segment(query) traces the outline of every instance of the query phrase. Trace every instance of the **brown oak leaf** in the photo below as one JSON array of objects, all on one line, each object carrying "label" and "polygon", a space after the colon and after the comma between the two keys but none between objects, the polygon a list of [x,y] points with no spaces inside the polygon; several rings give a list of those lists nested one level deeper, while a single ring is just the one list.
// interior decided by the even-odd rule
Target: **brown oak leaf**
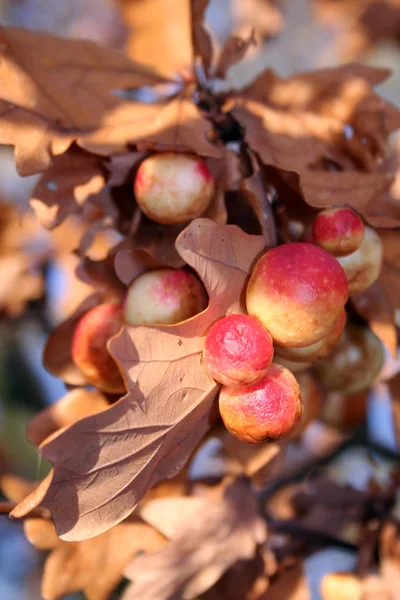
[{"label": "brown oak leaf", "polygon": [[396,0],[364,0],[360,2],[352,0],[314,0],[314,5],[318,17],[329,25],[334,27],[337,37],[337,46],[343,59],[348,60],[353,60],[362,56],[371,47],[384,41],[392,40],[398,43],[400,31],[400,3]]},{"label": "brown oak leaf", "polygon": [[[50,518],[25,518],[24,525],[25,535],[29,542],[40,550],[51,551],[45,562],[41,587],[41,595],[44,600],[56,600],[74,592],[83,591],[88,600],[106,600],[122,578],[124,569],[137,553],[144,552],[155,552],[167,543],[164,536],[137,517],[125,521],[100,536],[84,541],[72,543],[65,542],[58,538],[53,524]],[[25,496],[28,490],[32,490],[33,485],[8,475],[1,482],[1,486],[7,497],[14,502],[21,501]]]},{"label": "brown oak leaf", "polygon": [[0,75],[1,88],[0,113],[1,143],[14,145],[17,168],[22,176],[45,170],[50,165],[51,155],[64,153],[73,140],[99,127],[107,116],[126,104],[112,90],[134,88],[159,82],[161,78],[143,66],[133,63],[125,55],[107,47],[102,47],[92,42],[80,40],[69,40],[46,34],[17,29],[0,29],[1,54]]},{"label": "brown oak leaf", "polygon": [[157,500],[144,506],[141,511],[141,516],[145,521],[158,529],[172,540],[166,547],[158,552],[138,557],[127,567],[125,573],[133,582],[123,596],[124,600],[139,598],[146,600],[166,600],[180,597],[189,600],[197,597],[216,583],[228,569],[241,560],[249,560],[253,558],[258,547],[265,541],[267,533],[265,523],[258,513],[257,501],[247,480],[241,477],[226,487],[221,501],[213,501],[206,498],[189,498]]},{"label": "brown oak leaf", "polygon": [[183,69],[189,70],[192,65],[192,44],[190,26],[190,3],[186,0],[122,0],[120,3],[125,21],[130,31],[126,52],[132,59],[152,68],[167,77],[175,75]]},{"label": "brown oak leaf", "polygon": [[38,446],[51,435],[58,431],[71,425],[77,421],[87,416],[100,412],[108,408],[109,403],[106,397],[98,391],[93,391],[82,388],[78,388],[70,392],[53,404],[36,414],[30,421],[27,428],[27,438],[34,444]]},{"label": "brown oak leaf", "polygon": [[213,58],[213,48],[210,36],[204,25],[205,18],[205,14],[210,0],[190,0],[191,12],[192,44],[194,57],[200,59],[206,76],[209,74],[209,73]]},{"label": "brown oak leaf", "polygon": [[253,29],[247,38],[243,38],[237,35],[234,35],[228,39],[222,49],[215,68],[214,76],[220,78],[225,78],[227,71],[233,66],[242,60],[251,46],[256,44],[254,31]]},{"label": "brown oak leaf", "polygon": [[47,34],[14,29],[0,29],[0,36],[0,137],[1,143],[14,145],[16,164],[19,174],[26,175],[43,171],[49,167],[52,157],[64,153],[74,140],[80,146],[98,154],[109,154],[126,150],[127,144],[142,141],[161,146],[183,147],[203,155],[219,156],[218,148],[207,139],[213,129],[189,99],[181,96],[167,103],[149,104],[129,99],[124,91],[159,83],[163,79],[145,67],[134,63],[122,53],[87,41],[63,39]]},{"label": "brown oak leaf", "polygon": [[76,149],[55,157],[51,165],[41,177],[32,193],[30,204],[34,210],[39,221],[45,228],[52,229],[58,225],[71,214],[81,212],[84,206],[88,202],[105,212],[111,217],[116,217],[116,209],[112,202],[109,190],[106,186],[105,176],[106,172],[102,164],[101,158]]},{"label": "brown oak leaf", "polygon": [[[299,185],[305,199],[310,205],[320,208],[337,204],[346,203],[354,207],[373,224],[380,224],[384,218],[393,217],[393,202],[384,201],[384,193],[391,187],[394,177],[389,167],[382,169],[382,161],[389,156],[388,135],[400,126],[400,112],[373,92],[373,87],[388,77],[388,71],[357,65],[346,65],[341,67],[301,74],[285,79],[279,77],[272,70],[267,70],[246,89],[238,93],[236,99],[227,102],[226,107],[244,128],[246,140],[250,148],[258,154],[264,164],[288,171],[296,172],[299,177]],[[380,202],[379,211],[374,207],[376,202]]]},{"label": "brown oak leaf", "polygon": [[398,229],[379,229],[378,232],[383,244],[383,262],[381,272],[377,281],[364,291],[353,295],[350,300],[358,313],[368,321],[370,327],[392,354],[397,359],[398,334],[396,324],[396,313],[400,308],[400,233]]},{"label": "brown oak leaf", "polygon": [[177,250],[188,265],[195,269],[205,285],[209,298],[209,307],[198,315],[175,326],[127,327],[109,343],[110,351],[123,369],[128,386],[128,394],[106,411],[78,422],[42,447],[43,456],[54,464],[54,473],[51,485],[45,495],[43,505],[52,511],[58,534],[67,540],[80,540],[102,533],[128,516],[145,493],[160,480],[171,477],[179,471],[209,427],[209,414],[219,387],[208,375],[202,363],[202,338],[213,321],[226,314],[243,310],[243,288],[253,263],[267,242],[260,236],[249,236],[235,226],[224,226],[206,219],[196,219],[182,232],[177,241]]}]

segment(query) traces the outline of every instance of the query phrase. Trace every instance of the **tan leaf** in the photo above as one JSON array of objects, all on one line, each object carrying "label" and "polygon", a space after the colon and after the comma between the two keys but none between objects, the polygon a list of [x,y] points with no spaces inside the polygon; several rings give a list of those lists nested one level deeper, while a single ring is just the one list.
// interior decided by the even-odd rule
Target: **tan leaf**
[{"label": "tan leaf", "polygon": [[70,392],[65,396],[50,406],[37,413],[30,421],[28,425],[27,432],[28,439],[34,444],[38,446],[49,436],[60,429],[64,428],[87,416],[100,412],[108,408],[109,403],[105,397],[98,391],[89,391],[83,388],[79,388]]},{"label": "tan leaf", "polygon": [[186,0],[121,0],[121,6],[126,23],[131,31],[126,48],[127,54],[134,60],[153,69],[165,76],[174,75],[183,69],[189,70],[192,65],[192,49],[190,23],[190,3]]},{"label": "tan leaf", "polygon": [[[121,579],[124,569],[133,557],[139,552],[154,552],[165,545],[165,538],[148,525],[139,521],[125,521],[104,534],[86,541],[70,543],[59,540],[45,563],[42,584],[42,595],[45,600],[55,600],[77,591],[83,591],[88,600],[107,600],[113,590]],[[35,532],[33,539],[32,525],[27,525],[26,530],[27,537],[35,544],[40,541],[39,532]],[[52,527],[55,536],[55,531],[52,523],[42,522],[42,527]]]},{"label": "tan leaf", "polygon": [[200,155],[218,158],[221,154],[221,150],[212,140],[215,136],[212,125],[202,115],[193,102],[190,94],[195,90],[188,88],[186,92],[181,94],[167,103],[150,104],[137,101],[125,102],[105,115],[101,123],[89,133],[80,135],[78,141],[79,145],[90,152],[107,155],[124,150],[127,143],[135,144],[139,151],[157,150],[164,151],[190,151]]},{"label": "tan leaf", "polygon": [[193,52],[195,57],[200,58],[205,74],[208,75],[209,73],[213,57],[213,51],[211,39],[204,25],[205,15],[209,2],[209,0],[190,0],[191,12],[192,36]]},{"label": "tan leaf", "polygon": [[267,245],[275,246],[277,242],[277,237],[274,216],[272,211],[271,202],[267,192],[265,183],[262,178],[261,172],[258,170],[240,184],[240,189],[245,199],[254,212],[260,225],[262,233],[267,241]]},{"label": "tan leaf", "polygon": [[227,313],[242,311],[242,291],[253,262],[265,245],[261,236],[249,236],[235,226],[223,226],[205,219],[196,219],[184,230],[177,240],[177,250],[187,264],[195,269],[205,285],[210,301],[207,309],[189,320],[173,326],[127,327],[109,344],[111,352],[124,371],[128,382],[129,393],[109,409],[97,415],[83,419],[43,447],[43,455],[54,464],[55,472],[52,484],[42,505],[52,510],[58,534],[67,540],[83,539],[103,532],[129,515],[147,490],[161,480],[172,476],[180,470],[209,426],[209,415],[218,387],[209,377],[201,363],[202,351],[202,338],[212,322]]},{"label": "tan leaf", "polygon": [[393,175],[388,167],[382,169],[382,163],[389,153],[388,135],[400,126],[400,112],[373,92],[373,87],[387,77],[388,72],[359,65],[346,65],[341,67],[297,75],[284,80],[268,69],[250,86],[238,95],[235,102],[229,101],[227,106],[245,130],[245,138],[248,144],[260,157],[263,164],[298,173],[300,187],[305,199],[310,205],[321,208],[335,204],[346,203],[354,207],[373,224],[396,224],[395,217],[399,218],[398,209],[387,193],[393,181]]},{"label": "tan leaf", "polygon": [[219,435],[224,449],[231,461],[239,465],[241,471],[257,485],[265,485],[271,475],[279,469],[280,463],[281,447],[277,444],[252,445],[241,441],[232,435],[224,428]]},{"label": "tan leaf", "polygon": [[103,197],[102,202],[106,203],[111,215],[116,212],[105,185],[105,174],[100,158],[80,151],[71,151],[55,158],[50,166],[40,179],[33,192],[30,203],[35,212],[38,219],[43,226],[50,229],[58,225],[68,216],[81,210],[84,203],[100,195]]},{"label": "tan leaf", "polygon": [[[43,515],[24,519],[24,533],[29,542],[40,550],[51,550],[50,554],[46,560],[42,580],[42,597],[46,600],[54,600],[78,591],[83,591],[89,600],[107,600],[111,592],[121,579],[125,567],[138,552],[153,552],[163,547],[166,543],[165,537],[147,524],[136,518],[125,521],[104,534],[86,541],[74,543],[63,542],[57,535],[53,524],[46,510]],[[43,494],[51,475],[35,489],[34,484],[13,476],[5,476],[1,478],[0,485],[3,492],[8,498],[20,503],[11,516],[16,516],[14,512],[20,511],[19,517],[26,516],[23,507],[30,513],[29,504]]]},{"label": "tan leaf", "polygon": [[[118,116],[120,108],[131,110],[131,104],[118,97],[114,90],[135,88],[159,82],[161,78],[143,66],[131,62],[125,55],[107,47],[101,47],[92,42],[59,38],[45,33],[38,33],[25,30],[2,28],[0,32],[0,52],[1,56],[0,71],[0,138],[2,143],[14,145],[17,169],[22,176],[46,170],[50,164],[52,155],[63,154],[72,142],[99,128],[104,122],[111,126],[112,115]],[[108,140],[101,138],[103,145]]]},{"label": "tan leaf", "polygon": [[[146,600],[167,600],[173,597],[183,597],[189,600],[197,597],[208,589],[231,567],[239,560],[250,560],[255,554],[257,547],[265,541],[266,535],[265,524],[259,515],[256,498],[252,494],[249,483],[242,479],[238,479],[226,488],[222,499],[219,503],[200,498],[177,499],[183,516],[179,520],[179,508],[176,512],[172,541],[158,553],[137,557],[126,570],[126,574],[133,582],[124,595],[124,599],[139,598]],[[155,526],[164,528],[169,516],[163,508],[163,503],[171,504],[172,499],[153,502],[145,507],[144,519],[149,520]],[[185,502],[192,505],[187,513],[184,507]]]},{"label": "tan leaf", "polygon": [[215,77],[224,78],[228,70],[243,59],[251,46],[256,44],[253,29],[247,39],[235,35],[229,38],[222,49],[215,70]]},{"label": "tan leaf", "polygon": [[396,310],[400,310],[400,252],[399,248],[400,236],[399,229],[388,230],[379,228],[378,232],[383,244],[383,263],[380,275],[377,281],[363,292],[358,293],[352,296],[351,301],[358,313],[368,321],[371,328],[389,350],[395,359],[397,356],[398,337],[396,323]]},{"label": "tan leaf", "polygon": [[329,25],[334,27],[337,34],[337,45],[341,58],[347,60],[353,60],[363,56],[367,50],[377,44],[391,40],[398,42],[400,26],[400,5],[398,0],[364,0],[360,2],[345,0],[316,0],[314,4],[318,17]]}]

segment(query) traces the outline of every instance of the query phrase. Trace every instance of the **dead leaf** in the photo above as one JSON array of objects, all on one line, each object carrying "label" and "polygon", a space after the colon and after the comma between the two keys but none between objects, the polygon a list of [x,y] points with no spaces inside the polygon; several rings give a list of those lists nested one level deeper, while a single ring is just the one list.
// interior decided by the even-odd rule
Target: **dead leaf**
[{"label": "dead leaf", "polygon": [[90,152],[107,155],[124,150],[127,143],[136,145],[138,151],[190,151],[202,156],[218,158],[222,151],[213,140],[215,136],[211,123],[203,117],[192,100],[193,89],[189,88],[167,103],[156,103],[152,104],[136,101],[126,102],[113,111],[107,113],[97,128],[93,128],[93,132],[79,136],[78,145]]},{"label": "dead leaf", "polygon": [[155,501],[145,506],[141,513],[144,519],[157,528],[165,529],[165,521],[172,541],[158,553],[137,557],[126,570],[126,574],[133,582],[124,595],[125,600],[139,597],[144,600],[167,600],[174,597],[183,597],[189,600],[197,597],[208,589],[231,567],[239,560],[250,560],[255,554],[257,547],[265,541],[266,537],[265,523],[259,515],[257,502],[247,481],[243,479],[238,479],[226,488],[221,502],[214,502],[201,498],[176,499],[176,518],[171,528],[169,523],[171,499]]},{"label": "dead leaf", "polygon": [[83,419],[43,446],[43,456],[54,463],[55,472],[51,488],[42,504],[52,510],[58,533],[66,540],[84,539],[103,532],[129,515],[146,491],[159,481],[175,474],[180,470],[209,426],[208,418],[218,387],[209,377],[201,363],[202,349],[202,337],[212,322],[225,314],[243,310],[242,290],[254,260],[264,247],[265,241],[261,236],[249,236],[234,226],[222,226],[206,219],[199,219],[192,222],[177,239],[177,248],[184,261],[196,270],[205,285],[210,301],[208,308],[202,313],[185,322],[173,326],[149,327],[126,327],[110,344],[110,350],[125,372],[130,392],[109,409],[95,416]]},{"label": "dead leaf", "polygon": [[314,5],[317,16],[326,23],[334,28],[337,36],[337,44],[341,57],[346,61],[360,58],[372,47],[382,42],[392,40],[398,43],[400,28],[400,5],[398,0],[364,0],[360,2],[352,0],[314,0]]},{"label": "dead leaf", "polygon": [[49,167],[52,155],[59,155],[66,151],[72,142],[108,123],[111,127],[112,114],[116,118],[121,109],[125,109],[131,104],[118,97],[114,90],[135,88],[160,82],[161,78],[143,66],[131,62],[125,55],[107,47],[102,47],[88,41],[59,38],[45,33],[38,33],[26,30],[2,28],[0,32],[1,59],[0,70],[1,95],[0,106],[0,135],[2,143],[14,145],[17,170],[23,176],[43,171]]},{"label": "dead leaf", "polygon": [[[285,79],[279,77],[270,70],[265,71],[255,82],[236,96],[236,100],[227,102],[226,107],[244,128],[246,140],[250,148],[258,154],[264,164],[298,174],[300,187],[305,199],[310,205],[320,208],[337,204],[346,203],[355,208],[373,224],[385,222],[395,214],[394,202],[387,200],[382,204],[383,198],[393,181],[393,173],[381,166],[389,154],[388,135],[400,126],[400,112],[373,92],[373,87],[389,76],[387,71],[359,65],[346,65],[341,67],[301,74]],[[380,208],[376,208],[379,199]]]},{"label": "dead leaf", "polygon": [[40,179],[33,192],[30,200],[30,204],[34,210],[39,221],[44,227],[51,229],[57,226],[69,215],[82,211],[83,205],[101,195],[99,202],[104,203],[110,216],[116,216],[116,210],[112,203],[109,192],[105,186],[105,172],[100,158],[82,151],[76,150],[54,157],[53,162]]},{"label": "dead leaf", "polygon": [[71,425],[77,421],[87,416],[100,412],[108,408],[109,403],[104,395],[97,391],[89,391],[83,388],[79,388],[70,392],[65,396],[50,406],[37,413],[29,422],[27,430],[27,438],[34,444],[38,446],[49,436],[61,429]]},{"label": "dead leaf", "polygon": [[277,235],[273,212],[272,211],[271,200],[268,194],[267,188],[261,173],[258,169],[249,177],[243,180],[239,188],[243,195],[245,200],[250,206],[254,212],[260,224],[262,234],[270,241],[271,246],[277,245]]},{"label": "dead leaf", "polygon": [[256,45],[255,35],[253,29],[247,39],[236,35],[234,35],[228,39],[222,49],[217,63],[215,69],[214,76],[223,79],[226,75],[228,70],[233,66],[243,60],[248,50],[252,45]]},{"label": "dead leaf", "polygon": [[205,15],[209,2],[209,0],[190,0],[191,11],[192,41],[194,57],[200,59],[206,76],[209,74],[213,58],[213,50],[211,38],[204,25]]},{"label": "dead leaf", "polygon": [[400,253],[399,249],[400,233],[398,229],[379,229],[378,232],[383,244],[383,263],[380,275],[377,281],[364,291],[353,295],[351,301],[358,313],[367,320],[371,329],[389,350],[394,358],[397,358],[398,337],[396,323],[396,310],[400,309]]},{"label": "dead leaf", "polygon": [[[83,591],[89,600],[107,600],[113,590],[121,579],[125,568],[135,555],[140,552],[153,552],[163,547],[166,543],[165,538],[153,528],[138,518],[125,521],[109,531],[95,538],[81,542],[72,543],[64,542],[57,537],[54,526],[50,518],[35,518],[26,518],[24,522],[25,536],[31,544],[40,550],[47,550],[51,551],[45,562],[40,595],[46,600],[56,600],[74,592]],[[12,500],[21,502],[32,485],[17,478],[9,476],[0,482],[4,492],[8,497],[11,488]]]},{"label": "dead leaf", "polygon": [[113,590],[122,578],[123,571],[132,558],[139,552],[153,552],[165,546],[165,538],[148,525],[139,521],[125,521],[99,536],[85,541],[70,543],[57,539],[53,524],[48,522],[42,522],[40,528],[33,520],[29,519],[25,522],[25,532],[29,542],[40,548],[43,533],[48,537],[52,534],[43,531],[44,527],[53,531],[53,545],[49,548],[52,552],[45,562],[42,584],[42,595],[45,600],[55,600],[78,591],[83,591],[88,600],[107,600]]},{"label": "dead leaf", "polygon": [[192,48],[190,18],[190,3],[186,0],[121,0],[120,5],[127,25],[131,31],[126,48],[127,54],[134,60],[146,66],[167,77],[175,75],[183,69],[189,70],[192,65]]}]

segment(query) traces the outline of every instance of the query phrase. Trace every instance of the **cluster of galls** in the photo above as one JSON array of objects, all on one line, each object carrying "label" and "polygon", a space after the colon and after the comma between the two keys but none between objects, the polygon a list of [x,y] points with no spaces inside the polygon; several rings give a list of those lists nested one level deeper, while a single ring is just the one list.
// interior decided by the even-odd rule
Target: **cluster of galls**
[{"label": "cluster of galls", "polygon": [[[313,222],[311,241],[283,244],[268,251],[256,263],[247,286],[246,299],[247,315],[230,315],[215,322],[207,332],[204,345],[204,361],[209,374],[222,386],[219,398],[220,413],[227,428],[240,439],[254,443],[283,438],[301,430],[308,419],[302,418],[302,401],[298,382],[293,374],[314,363],[318,378],[329,389],[350,393],[359,389],[357,382],[361,381],[364,387],[374,379],[383,361],[382,345],[369,330],[352,325],[346,327],[345,305],[350,294],[364,290],[376,280],[381,269],[382,251],[380,237],[350,208],[340,207],[320,211]],[[129,287],[123,305],[103,304],[91,310],[81,319],[75,331],[72,346],[73,360],[89,382],[105,392],[120,395],[126,389],[118,368],[107,350],[107,342],[124,324],[137,325],[175,324],[193,316],[207,307],[207,295],[200,281],[189,270],[164,268],[150,271],[137,277]],[[205,162],[190,155],[166,153],[151,156],[142,162],[135,177],[134,188],[136,200],[142,211],[153,221],[163,224],[184,223],[203,214],[213,197],[216,186]]]},{"label": "cluster of galls", "polygon": [[[122,395],[125,391],[125,385],[117,365],[108,352],[107,343],[110,338],[118,333],[123,325],[150,325],[173,324],[183,321],[204,310],[207,305],[207,295],[203,286],[196,276],[185,269],[162,268],[150,271],[137,277],[130,286],[122,304],[101,304],[85,314],[76,327],[72,342],[72,359],[90,383],[106,393]],[[153,221],[163,224],[174,224],[187,222],[201,215],[208,206],[214,195],[215,185],[214,180],[205,162],[199,158],[190,155],[166,153],[151,156],[144,160],[139,167],[134,182],[135,198],[142,211]]]},{"label": "cluster of galls", "polygon": [[252,272],[246,292],[246,306],[248,315],[233,315],[217,321],[206,335],[204,353],[205,363],[211,376],[222,385],[219,402],[221,416],[227,428],[241,440],[256,443],[278,439],[300,431],[309,420],[302,418],[302,401],[298,383],[292,372],[310,366],[313,361],[319,380],[330,390],[352,393],[364,389],[374,380],[383,362],[382,343],[368,330],[356,325],[346,326],[346,304],[349,293],[363,291],[377,279],[381,268],[382,254],[381,242],[375,231],[365,226],[359,216],[351,209],[339,207],[320,212],[315,218],[312,229],[313,243],[296,242],[282,245],[270,250],[259,259]]}]

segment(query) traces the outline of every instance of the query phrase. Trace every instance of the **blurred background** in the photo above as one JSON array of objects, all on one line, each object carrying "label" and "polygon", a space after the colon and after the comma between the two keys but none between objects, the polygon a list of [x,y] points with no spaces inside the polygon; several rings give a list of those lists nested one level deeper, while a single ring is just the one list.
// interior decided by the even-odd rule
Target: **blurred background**
[{"label": "blurred background", "polygon": [[[45,372],[41,364],[43,344],[48,332],[74,308],[87,293],[87,286],[73,279],[77,260],[71,253],[79,237],[80,223],[69,219],[52,234],[41,229],[27,208],[30,193],[37,177],[20,178],[16,173],[11,148],[0,147],[0,472],[12,471],[30,479],[38,479],[47,472],[48,465],[42,464],[33,447],[25,439],[26,424],[34,413],[64,395],[64,385]],[[207,14],[207,21],[218,44],[222,44],[234,30],[246,34],[255,26],[258,42],[245,61],[229,71],[229,82],[240,86],[268,66],[285,76],[301,71],[356,61],[391,69],[394,75],[377,91],[397,105],[400,99],[400,0],[211,0]],[[168,73],[180,66],[185,40],[181,39],[181,21],[186,15],[187,0],[0,0],[0,25],[48,31],[62,36],[86,38],[126,51],[132,58],[143,61]],[[20,525],[0,516],[0,598],[10,600],[40,599],[40,574],[44,558],[24,538]],[[370,401],[368,411],[373,436],[389,445],[394,443],[387,399],[383,395]],[[346,473],[357,473],[362,487],[370,468],[381,469],[380,465],[371,466],[360,452],[347,460]],[[330,568],[351,568],[352,557],[337,551],[330,555]],[[323,553],[309,566],[310,572],[322,569]],[[100,242],[92,257],[103,252]],[[159,65],[160,54],[165,55]]]}]

